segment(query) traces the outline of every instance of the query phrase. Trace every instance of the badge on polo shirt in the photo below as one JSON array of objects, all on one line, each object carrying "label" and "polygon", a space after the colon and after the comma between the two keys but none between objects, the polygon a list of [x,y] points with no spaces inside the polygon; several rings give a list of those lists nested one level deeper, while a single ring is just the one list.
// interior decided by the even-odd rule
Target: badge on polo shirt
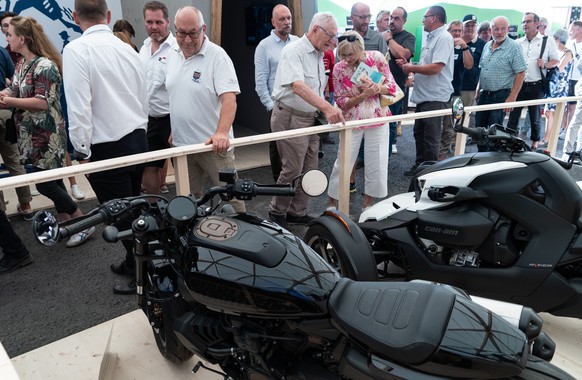
[{"label": "badge on polo shirt", "polygon": [[201,76],[201,72],[197,70],[195,70],[193,74],[193,81],[197,83],[201,82],[200,81]]}]

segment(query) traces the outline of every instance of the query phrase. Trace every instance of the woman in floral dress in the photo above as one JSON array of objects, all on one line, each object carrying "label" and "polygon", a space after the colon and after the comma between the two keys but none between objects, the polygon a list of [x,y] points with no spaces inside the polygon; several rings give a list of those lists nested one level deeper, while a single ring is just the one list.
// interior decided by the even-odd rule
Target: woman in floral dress
[{"label": "woman in floral dress", "polygon": [[[7,41],[15,52],[20,53],[22,57],[17,65],[11,86],[0,92],[0,107],[15,109],[14,117],[18,142],[21,158],[25,164],[30,164],[36,172],[65,166],[66,135],[59,97],[61,84],[61,62],[60,55],[44,32],[42,26],[31,17],[13,17],[10,22],[6,36]],[[62,180],[53,180],[35,185],[37,190],[53,201],[60,221],[64,221],[83,215],[75,202],[69,195]],[[71,237],[67,243],[68,247],[80,245],[95,231],[93,227]]]},{"label": "woman in floral dress", "polygon": [[[394,95],[396,91],[396,85],[385,57],[377,51],[365,51],[363,39],[356,31],[348,31],[339,38],[338,55],[342,60],[334,66],[333,74],[335,103],[343,112],[345,120],[360,120],[387,116],[391,115],[388,105],[382,106],[380,99],[380,95]],[[365,186],[363,209],[370,207],[373,203],[375,198],[387,197],[388,156],[389,130],[388,122],[363,126],[352,130],[352,140],[350,169],[354,166],[362,139],[364,138]],[[368,77],[363,77],[363,84],[359,85],[353,83],[351,79],[356,69],[362,62],[384,76],[384,81],[379,84],[374,83]],[[339,196],[339,161],[336,159],[330,178],[328,207],[336,207],[336,203]]]},{"label": "woman in floral dress", "polygon": [[[553,37],[561,54],[559,64],[556,66],[557,70],[553,70],[553,74],[549,76],[550,84],[550,90],[551,98],[566,97],[568,93],[569,78],[572,67],[573,54],[571,50],[567,49],[565,45],[568,38],[568,32],[564,29],[558,29],[553,33]],[[551,128],[553,124],[553,119],[556,108],[556,103],[549,103],[545,105],[546,125],[546,132],[542,143],[544,146],[548,142],[552,132]]]}]

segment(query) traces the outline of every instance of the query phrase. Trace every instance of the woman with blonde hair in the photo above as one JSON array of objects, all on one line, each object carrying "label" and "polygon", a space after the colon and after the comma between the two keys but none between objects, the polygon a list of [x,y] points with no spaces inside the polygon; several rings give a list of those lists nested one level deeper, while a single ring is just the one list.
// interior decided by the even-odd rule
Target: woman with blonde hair
[{"label": "woman with blonde hair", "polygon": [[[33,18],[17,16],[11,19],[5,39],[11,46],[12,50],[22,55],[15,70],[11,86],[0,92],[0,107],[13,108],[17,139],[21,157],[25,164],[31,164],[35,172],[63,167],[65,166],[66,137],[64,120],[59,99],[60,93],[62,68],[60,54],[45,34],[41,25]],[[65,221],[82,215],[81,211],[68,193],[62,180],[54,180],[35,185],[38,191],[53,201],[60,221]],[[94,226],[71,237],[67,244],[69,248],[83,243],[95,230]]]},{"label": "woman with blonde hair", "polygon": [[[388,105],[381,105],[380,95],[394,95],[396,91],[396,84],[390,71],[388,63],[383,55],[377,51],[365,51],[363,38],[356,31],[348,31],[338,38],[339,43],[337,51],[341,61],[334,66],[333,75],[335,104],[342,110],[345,120],[358,120],[389,116],[391,115]],[[351,159],[350,168],[354,166],[362,139],[364,139],[365,189],[363,204],[363,210],[373,205],[374,198],[382,198],[387,196],[389,127],[387,123],[379,123],[360,127],[352,130]],[[339,197],[339,163],[336,159],[330,178],[328,207],[336,207],[336,202]],[[352,77],[361,62],[383,76],[383,82],[375,83],[366,76],[361,77],[361,84],[357,84],[352,81]]]}]

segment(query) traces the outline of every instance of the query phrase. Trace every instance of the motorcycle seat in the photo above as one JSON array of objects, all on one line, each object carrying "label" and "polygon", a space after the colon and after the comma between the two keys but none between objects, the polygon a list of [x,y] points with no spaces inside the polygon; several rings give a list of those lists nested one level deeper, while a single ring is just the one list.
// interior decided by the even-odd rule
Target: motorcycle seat
[{"label": "motorcycle seat", "polygon": [[447,328],[455,300],[455,294],[443,287],[426,283],[374,282],[357,282],[343,277],[332,292],[329,302],[329,310],[334,324],[347,335],[382,355],[407,364],[420,364],[428,360],[438,349]]}]

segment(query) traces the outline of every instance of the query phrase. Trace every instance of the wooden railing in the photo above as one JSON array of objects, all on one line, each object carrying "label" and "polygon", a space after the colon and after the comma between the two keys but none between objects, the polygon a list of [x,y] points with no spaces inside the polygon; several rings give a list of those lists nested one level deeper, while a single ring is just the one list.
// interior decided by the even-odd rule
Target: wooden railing
[{"label": "wooden railing", "polygon": [[[211,151],[213,147],[200,144],[172,148],[67,167],[30,174],[0,179],[0,190],[78,175],[96,172],[174,157],[174,168],[177,194],[185,195],[190,193],[187,163],[187,155]],[[344,125],[324,125],[289,131],[277,132],[233,139],[231,143],[231,147],[237,147],[256,144],[293,137],[336,131],[340,132],[340,153],[338,157],[340,164],[340,193],[338,205],[339,211],[349,214],[349,179],[351,171],[350,163],[352,129],[363,125],[412,120],[437,116],[451,115],[451,109],[439,110],[348,122]],[[552,103],[557,103],[551,136],[549,141],[548,148],[552,156],[556,156],[556,149],[565,106],[567,101],[582,101],[582,97],[566,97],[562,98],[549,99],[464,107],[467,112]],[[455,147],[455,155],[464,154],[466,135],[457,133],[457,141]]]}]

